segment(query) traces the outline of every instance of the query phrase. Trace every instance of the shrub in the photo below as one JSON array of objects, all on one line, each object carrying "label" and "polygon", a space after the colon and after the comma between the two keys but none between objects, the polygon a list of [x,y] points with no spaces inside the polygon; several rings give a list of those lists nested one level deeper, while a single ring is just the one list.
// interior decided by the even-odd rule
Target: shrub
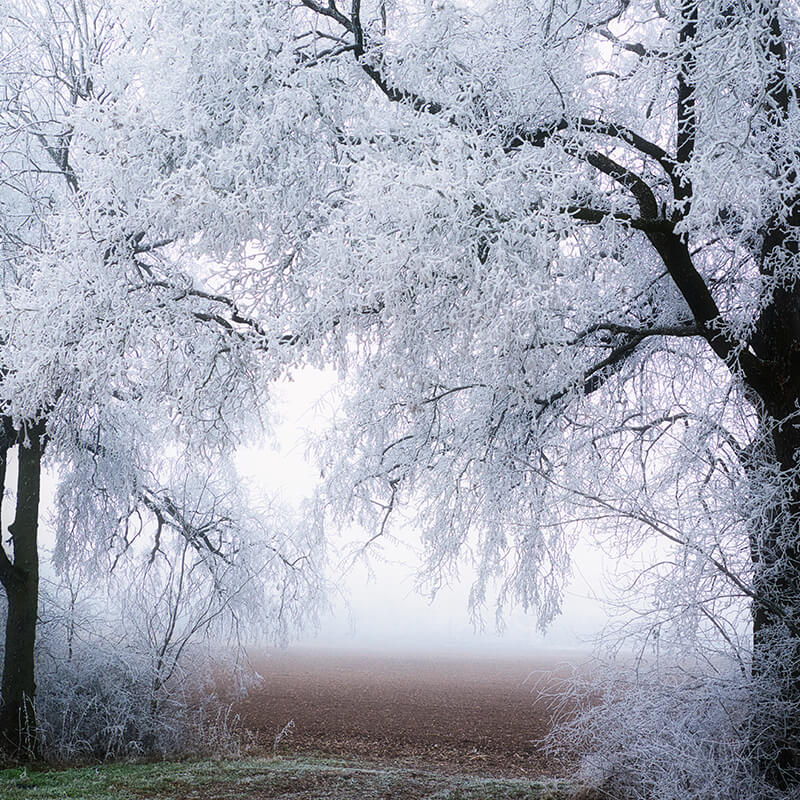
[{"label": "shrub", "polygon": [[718,669],[699,674],[679,663],[646,667],[640,664],[605,666],[574,679],[570,714],[549,738],[549,744],[559,755],[581,753],[579,780],[584,787],[581,797],[620,800],[787,800],[792,796],[764,779],[763,764],[774,754],[760,752],[759,719],[775,719],[780,712],[774,689],[762,681],[753,680],[746,672]]}]

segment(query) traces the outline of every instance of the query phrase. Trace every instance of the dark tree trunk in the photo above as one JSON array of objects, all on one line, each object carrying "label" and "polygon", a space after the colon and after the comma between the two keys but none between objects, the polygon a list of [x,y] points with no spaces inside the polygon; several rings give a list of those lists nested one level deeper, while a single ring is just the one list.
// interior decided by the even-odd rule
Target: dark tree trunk
[{"label": "dark tree trunk", "polygon": [[[4,551],[0,557],[0,579],[7,596],[8,605],[0,709],[0,747],[5,756],[14,757],[36,755],[36,743],[34,650],[38,607],[39,570],[37,537],[41,473],[42,444],[40,430],[28,430],[28,442],[19,445],[17,494],[15,519],[9,528],[13,549],[13,563]],[[3,453],[2,466],[4,478],[7,449]]]},{"label": "dark tree trunk", "polygon": [[[753,569],[753,665],[754,695],[757,699],[752,739],[763,776],[772,787],[797,793],[800,788],[800,284],[778,280],[769,301],[761,312],[749,344],[759,361],[758,369],[746,371],[745,380],[758,396],[764,430],[769,432],[770,452],[765,455],[775,474],[768,481],[779,476],[781,489],[772,501],[767,501],[760,529],[754,532],[751,542]],[[778,198],[780,209],[765,225],[758,261],[761,274],[771,282],[785,263],[797,263],[800,256],[800,180],[792,159],[787,158],[780,145],[780,133],[787,123],[791,96],[786,43],[783,35],[779,4],[759,2],[752,9],[764,18],[762,43],[768,75],[763,88],[770,102],[765,105],[767,126],[773,132],[771,156],[777,169],[789,180]]]},{"label": "dark tree trunk", "polygon": [[794,423],[779,427],[772,436],[778,462],[786,479],[786,491],[773,505],[751,543],[754,567],[752,615],[753,621],[753,670],[755,710],[751,743],[762,773],[770,785],[782,790],[796,789],[800,784],[800,544],[797,533],[800,510],[800,487],[786,468],[785,456],[794,455],[800,445],[800,432]]},{"label": "dark tree trunk", "polygon": [[[753,720],[752,744],[763,775],[772,786],[782,790],[796,790],[800,785],[800,287],[778,288],[759,318],[753,345],[764,365],[763,374],[750,385],[756,385],[762,411],[762,427],[769,434],[760,458],[753,465],[755,470],[766,468],[768,475],[756,476],[755,487],[773,484],[771,501],[766,500],[761,522],[751,539],[751,554],[753,565],[753,673],[756,710]],[[765,249],[768,253],[778,246],[798,257],[797,241],[785,226],[776,226],[766,236]],[[800,227],[798,203],[790,205],[793,226]]]}]

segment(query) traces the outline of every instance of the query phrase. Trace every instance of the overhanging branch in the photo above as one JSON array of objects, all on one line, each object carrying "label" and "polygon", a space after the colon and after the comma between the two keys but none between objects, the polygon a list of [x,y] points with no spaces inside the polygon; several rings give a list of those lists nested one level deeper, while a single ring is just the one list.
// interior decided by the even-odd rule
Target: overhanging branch
[{"label": "overhanging branch", "polygon": [[[759,360],[740,343],[726,333],[720,311],[705,281],[694,265],[685,238],[674,233],[673,222],[659,216],[659,204],[651,186],[636,172],[595,149],[586,148],[579,142],[569,141],[562,144],[565,152],[590,165],[619,184],[631,193],[639,208],[639,217],[587,207],[566,209],[575,219],[595,223],[614,218],[644,232],[664,263],[671,278],[689,306],[702,334],[718,357],[734,372],[741,368],[749,382],[756,388],[763,380]],[[694,156],[696,120],[693,43],[697,33],[698,15],[698,0],[681,0],[681,25],[679,30],[680,60],[678,65],[677,140],[676,156],[672,157],[662,148],[624,126],[589,118],[561,119],[536,130],[517,129],[509,132],[504,141],[504,149],[508,154],[527,144],[541,148],[559,133],[567,131],[605,136],[625,144],[659,164],[669,178],[677,206],[678,218],[686,213],[693,189],[682,169]],[[338,10],[333,0],[324,6],[314,0],[301,0],[306,7],[335,21],[354,36],[356,46],[353,52],[361,68],[391,101],[403,103],[420,112],[439,115],[445,110],[441,104],[429,101],[410,90],[395,88],[378,66],[368,63],[365,59],[367,44],[360,16],[360,0],[354,0],[349,19]],[[777,84],[771,90],[783,99]],[[562,393],[542,401],[547,404]],[[623,347],[625,353],[636,343]],[[459,124],[454,115],[450,121]]]},{"label": "overhanging branch", "polygon": [[702,335],[702,331],[695,326],[678,325],[674,326],[657,326],[642,329],[622,324],[601,322],[586,329],[564,345],[567,346],[579,344],[594,332],[605,331],[623,336],[623,341],[613,348],[607,356],[585,369],[579,380],[563,387],[544,398],[536,398],[534,401],[543,411],[578,388],[584,395],[593,393],[602,386],[613,373],[615,368],[621,366],[642,342],[649,338],[658,336],[687,338]]},{"label": "overhanging branch", "polygon": [[674,229],[674,224],[669,220],[662,218],[658,219],[646,219],[622,212],[615,212],[584,206],[571,206],[564,209],[567,214],[577,220],[595,224],[599,224],[609,219],[628,225],[632,229],[649,232],[671,233]]}]

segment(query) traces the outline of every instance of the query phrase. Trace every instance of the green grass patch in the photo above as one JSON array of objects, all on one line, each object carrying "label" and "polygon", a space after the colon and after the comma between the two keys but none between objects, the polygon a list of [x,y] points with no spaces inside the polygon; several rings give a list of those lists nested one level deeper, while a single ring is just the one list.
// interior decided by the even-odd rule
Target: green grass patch
[{"label": "green grass patch", "polygon": [[521,780],[492,779],[419,770],[405,766],[386,766],[329,759],[297,757],[272,759],[254,758],[227,761],[169,762],[150,764],[116,764],[59,770],[28,767],[0,770],[0,798],[6,800],[181,800],[562,800],[569,795],[567,784],[555,781],[532,782]]}]

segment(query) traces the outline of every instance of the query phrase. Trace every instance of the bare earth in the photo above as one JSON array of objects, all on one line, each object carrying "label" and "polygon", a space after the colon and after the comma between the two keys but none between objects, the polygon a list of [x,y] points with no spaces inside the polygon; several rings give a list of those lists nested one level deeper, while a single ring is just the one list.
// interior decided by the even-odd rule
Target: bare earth
[{"label": "bare earth", "polygon": [[280,743],[278,753],[313,753],[378,760],[398,759],[423,766],[512,777],[531,777],[562,774],[564,767],[547,758],[539,741],[552,727],[554,709],[551,694],[558,681],[570,672],[567,663],[576,656],[545,653],[537,657],[430,655],[394,655],[295,648],[287,652],[252,656],[252,662],[265,681],[238,708],[245,726],[256,732],[259,745],[271,753],[276,735],[292,719],[295,727]]}]

